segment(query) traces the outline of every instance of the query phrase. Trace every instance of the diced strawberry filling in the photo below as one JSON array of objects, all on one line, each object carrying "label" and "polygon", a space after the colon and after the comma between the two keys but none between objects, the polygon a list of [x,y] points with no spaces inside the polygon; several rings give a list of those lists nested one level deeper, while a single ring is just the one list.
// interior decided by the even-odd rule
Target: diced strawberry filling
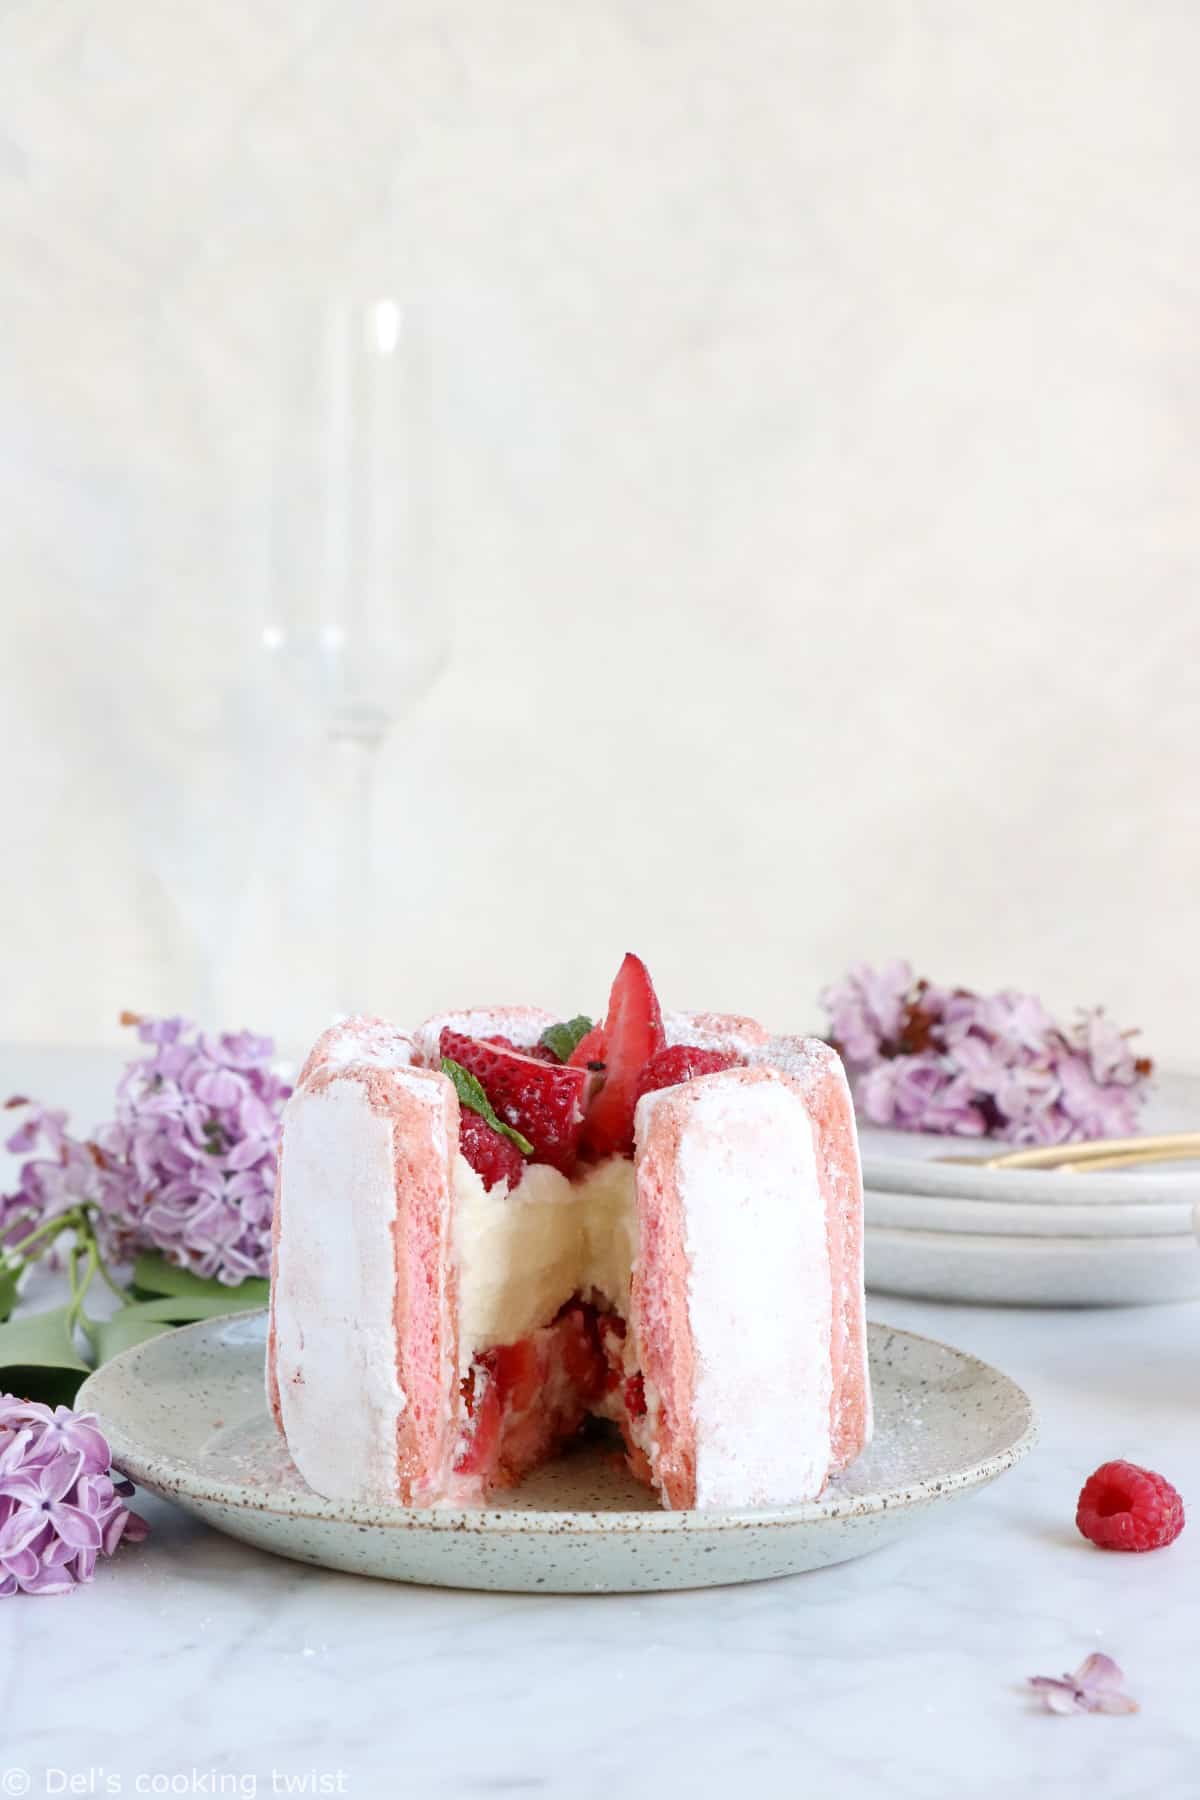
[{"label": "diced strawberry filling", "polygon": [[631,1467],[643,1479],[650,1477],[645,1425],[647,1407],[642,1373],[629,1365],[625,1320],[577,1297],[566,1304],[552,1323],[517,1343],[485,1350],[475,1356],[461,1387],[465,1417],[454,1468],[457,1474],[475,1479],[484,1489],[509,1487],[579,1432],[590,1415],[609,1419],[622,1430]]}]

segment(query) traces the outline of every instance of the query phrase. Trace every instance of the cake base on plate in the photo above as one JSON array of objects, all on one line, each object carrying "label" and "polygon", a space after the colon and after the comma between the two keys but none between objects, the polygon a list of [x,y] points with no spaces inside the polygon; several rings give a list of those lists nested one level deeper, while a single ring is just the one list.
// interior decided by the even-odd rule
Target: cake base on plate
[{"label": "cake base on plate", "polygon": [[84,1384],[77,1404],[99,1414],[117,1465],[142,1486],[178,1504],[215,1528],[274,1554],[367,1576],[453,1587],[549,1593],[669,1590],[758,1580],[820,1568],[879,1548],[1014,1465],[1036,1441],[1032,1406],[1022,1390],[993,1367],[934,1341],[876,1324],[867,1328],[877,1418],[873,1445],[814,1502],[762,1512],[664,1511],[610,1451],[596,1443],[569,1453],[484,1508],[407,1509],[328,1501],[310,1491],[292,1464],[264,1401],[262,1378],[266,1312],[201,1322],[139,1345],[105,1365]]}]

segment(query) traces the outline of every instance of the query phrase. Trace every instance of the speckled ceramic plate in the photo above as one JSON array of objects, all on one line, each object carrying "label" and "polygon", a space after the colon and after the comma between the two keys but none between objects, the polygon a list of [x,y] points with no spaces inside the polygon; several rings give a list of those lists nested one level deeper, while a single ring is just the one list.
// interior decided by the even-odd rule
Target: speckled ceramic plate
[{"label": "speckled ceramic plate", "polygon": [[336,1503],[313,1494],[291,1463],[266,1408],[263,1390],[265,1312],[207,1321],[135,1346],[86,1381],[77,1404],[99,1413],[117,1464],[137,1482],[184,1507],[220,1530],[276,1554],[370,1576],[455,1587],[540,1592],[590,1592],[676,1589],[763,1579],[837,1563],[878,1548],[1011,1467],[1034,1443],[1033,1411],[1026,1395],[1009,1378],[970,1356],[923,1338],[876,1324],[869,1328],[877,1429],[872,1447],[815,1502],[782,1510],[732,1513],[664,1512],[603,1445],[588,1445],[548,1466],[499,1504],[481,1510],[410,1510]]},{"label": "speckled ceramic plate", "polygon": [[1200,1252],[1193,1234],[1133,1237],[1028,1237],[885,1228],[868,1220],[865,1236],[866,1281],[871,1292],[956,1302],[1042,1306],[1107,1306],[1170,1303],[1200,1298]]},{"label": "speckled ceramic plate", "polygon": [[[941,1161],[946,1157],[976,1157],[1001,1152],[1008,1146],[959,1137],[885,1130],[860,1122],[859,1135],[864,1181],[869,1191],[939,1197],[964,1203],[992,1202],[1049,1207],[1163,1206],[1180,1210],[1196,1201],[1200,1189],[1200,1160],[1167,1164],[1141,1164],[1114,1171],[1086,1173],[1059,1170],[991,1169]],[[1138,1126],[1144,1135],[1195,1130],[1200,1119],[1200,1075],[1161,1072],[1155,1077]]]}]

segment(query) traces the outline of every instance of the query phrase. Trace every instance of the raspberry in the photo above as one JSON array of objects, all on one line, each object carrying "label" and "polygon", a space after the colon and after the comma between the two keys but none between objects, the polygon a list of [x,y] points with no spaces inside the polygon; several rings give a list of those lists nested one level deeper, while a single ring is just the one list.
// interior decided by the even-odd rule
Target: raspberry
[{"label": "raspberry", "polygon": [[1163,1476],[1122,1459],[1104,1464],[1087,1480],[1079,1496],[1075,1523],[1082,1534],[1101,1549],[1141,1552],[1167,1546],[1178,1537],[1186,1521],[1181,1496]]},{"label": "raspberry", "polygon": [[498,1118],[523,1134],[533,1146],[533,1160],[550,1164],[569,1174],[574,1166],[583,1116],[583,1099],[590,1077],[586,1069],[546,1062],[505,1046],[477,1039],[445,1027],[440,1034],[440,1055],[458,1062],[481,1083]]},{"label": "raspberry", "polygon": [[463,1106],[460,1117],[460,1151],[467,1162],[481,1177],[487,1190],[502,1181],[508,1189],[515,1186],[521,1181],[525,1159],[515,1144],[498,1132],[476,1112]]},{"label": "raspberry", "polygon": [[632,954],[626,955],[613,985],[603,1029],[605,1080],[588,1111],[583,1137],[584,1146],[594,1156],[632,1153],[636,1085],[644,1064],[664,1045],[660,1005],[644,962]]},{"label": "raspberry", "polygon": [[723,1071],[739,1065],[740,1059],[734,1054],[712,1049],[679,1045],[658,1051],[643,1067],[636,1086],[636,1098],[640,1099],[644,1094],[684,1082],[698,1076]]}]

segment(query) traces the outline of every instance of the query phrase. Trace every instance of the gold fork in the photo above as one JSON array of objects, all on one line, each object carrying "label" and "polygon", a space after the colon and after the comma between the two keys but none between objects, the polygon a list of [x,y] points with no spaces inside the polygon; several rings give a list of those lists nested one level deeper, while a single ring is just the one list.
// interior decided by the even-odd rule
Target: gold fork
[{"label": "gold fork", "polygon": [[989,1156],[944,1156],[932,1159],[939,1163],[999,1169],[1046,1169],[1095,1172],[1140,1164],[1185,1160],[1200,1158],[1200,1132],[1179,1132],[1159,1135],[1120,1139],[1102,1139],[1013,1151]]}]

